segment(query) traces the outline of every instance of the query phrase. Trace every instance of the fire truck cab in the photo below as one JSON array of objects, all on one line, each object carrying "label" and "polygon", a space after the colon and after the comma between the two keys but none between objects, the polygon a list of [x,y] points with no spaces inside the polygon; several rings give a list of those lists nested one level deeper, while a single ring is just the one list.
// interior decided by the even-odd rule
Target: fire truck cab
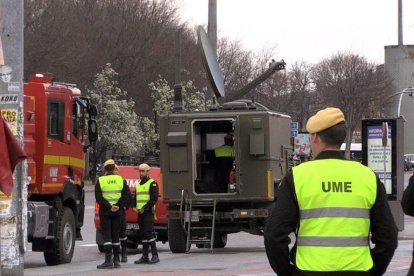
[{"label": "fire truck cab", "polygon": [[89,144],[97,140],[97,127],[96,122],[93,118],[97,115],[96,107],[90,104],[86,97],[81,96],[81,92],[75,85],[69,84],[52,82],[53,76],[37,74],[31,78],[29,82],[24,84],[24,148],[27,154],[29,183],[28,190],[28,241],[32,243],[32,250],[44,252],[45,261],[49,265],[53,265],[71,262],[75,246],[75,239],[81,240],[81,229],[84,219],[84,198],[83,181],[85,174],[85,153]]}]

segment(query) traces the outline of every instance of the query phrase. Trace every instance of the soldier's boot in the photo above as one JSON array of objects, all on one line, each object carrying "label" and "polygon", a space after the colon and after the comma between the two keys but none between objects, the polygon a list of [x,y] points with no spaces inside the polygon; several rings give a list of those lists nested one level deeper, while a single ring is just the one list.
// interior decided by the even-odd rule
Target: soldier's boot
[{"label": "soldier's boot", "polygon": [[112,245],[106,245],[104,246],[105,252],[105,260],[102,264],[97,266],[98,269],[111,269],[113,267],[112,254]]},{"label": "soldier's boot", "polygon": [[149,263],[148,252],[149,254],[149,243],[147,242],[143,242],[143,253],[141,258],[134,262],[136,264],[144,264]]},{"label": "soldier's boot", "polygon": [[121,261],[122,263],[126,263],[127,261],[127,252],[126,254],[127,248],[127,244],[126,240],[122,240],[124,241],[121,241]]},{"label": "soldier's boot", "polygon": [[120,245],[114,245],[113,248],[114,255],[113,262],[114,268],[118,268],[122,267],[120,265],[120,254],[121,248],[120,250]]},{"label": "soldier's boot", "polygon": [[151,247],[152,258],[151,259],[149,262],[150,264],[154,264],[160,262],[158,255],[156,244],[156,241],[155,240],[150,243]]}]

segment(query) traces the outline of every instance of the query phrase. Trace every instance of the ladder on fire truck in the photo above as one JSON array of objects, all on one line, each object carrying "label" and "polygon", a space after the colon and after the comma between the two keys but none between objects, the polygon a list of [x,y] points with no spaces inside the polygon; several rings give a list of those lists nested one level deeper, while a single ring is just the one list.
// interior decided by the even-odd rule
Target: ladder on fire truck
[{"label": "ladder on fire truck", "polygon": [[[183,212],[183,216],[184,220],[183,223],[185,231],[187,235],[186,246],[186,253],[189,253],[192,244],[209,244],[211,252],[213,253],[214,243],[215,228],[216,212],[216,200],[188,200],[182,192],[181,208],[183,203],[185,204],[184,210],[180,208]],[[201,225],[198,223],[202,220],[207,221],[211,220],[211,224],[206,225],[204,224]],[[197,236],[192,237],[192,231],[197,232]],[[194,223],[199,224],[194,227]],[[201,234],[205,234],[204,236]]]}]

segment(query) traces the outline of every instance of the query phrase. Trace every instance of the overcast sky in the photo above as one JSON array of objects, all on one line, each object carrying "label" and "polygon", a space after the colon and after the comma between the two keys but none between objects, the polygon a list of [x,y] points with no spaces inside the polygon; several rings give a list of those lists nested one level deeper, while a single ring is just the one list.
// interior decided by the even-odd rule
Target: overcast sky
[{"label": "overcast sky", "polygon": [[[350,51],[364,56],[370,61],[383,64],[384,58],[384,46],[398,44],[397,21],[398,0],[277,0],[218,0],[218,35],[240,40],[243,44],[246,50],[258,51],[264,47],[276,47],[276,59],[284,59],[289,64],[302,60],[311,63],[315,63],[339,51]],[[193,25],[207,25],[208,19],[208,0],[176,0],[182,19]],[[414,44],[414,1],[403,0],[404,44]]]}]

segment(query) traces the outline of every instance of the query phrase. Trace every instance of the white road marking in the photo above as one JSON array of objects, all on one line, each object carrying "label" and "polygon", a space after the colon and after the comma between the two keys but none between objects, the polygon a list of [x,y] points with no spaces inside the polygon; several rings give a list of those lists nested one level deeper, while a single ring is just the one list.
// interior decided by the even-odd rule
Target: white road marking
[{"label": "white road marking", "polygon": [[98,245],[95,243],[93,244],[83,244],[77,246],[86,247],[95,247]]}]

